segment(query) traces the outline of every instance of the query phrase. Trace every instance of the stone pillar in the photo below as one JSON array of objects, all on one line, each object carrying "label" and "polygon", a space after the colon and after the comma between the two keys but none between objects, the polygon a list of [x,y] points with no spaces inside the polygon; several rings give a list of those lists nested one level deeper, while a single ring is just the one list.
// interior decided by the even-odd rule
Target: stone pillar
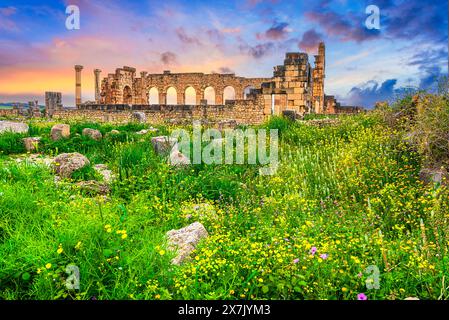
[{"label": "stone pillar", "polygon": [[94,70],[95,82],[95,100],[96,104],[99,104],[100,102],[100,78],[101,70],[97,69]]},{"label": "stone pillar", "polygon": [[202,90],[196,90],[196,105],[201,105],[201,102],[204,98],[204,91]]},{"label": "stone pillar", "polygon": [[242,88],[239,88],[235,89],[235,100],[244,100],[245,96],[244,98],[244,89]]},{"label": "stone pillar", "polygon": [[312,96],[313,106],[316,113],[324,113],[324,89],[325,67],[325,45],[321,42],[319,45],[318,53],[315,57],[315,67],[313,70],[313,79]]},{"label": "stone pillar", "polygon": [[82,102],[81,93],[81,71],[83,70],[83,66],[79,65],[75,65],[76,77],[76,87],[75,96],[76,104],[77,108]]},{"label": "stone pillar", "polygon": [[166,92],[159,91],[159,104],[162,105],[166,105],[167,101],[166,99],[167,95]]},{"label": "stone pillar", "polygon": [[177,104],[180,105],[184,105],[185,103],[185,92],[179,92],[177,89]]},{"label": "stone pillar", "polygon": [[215,94],[215,105],[223,105],[224,103],[223,99],[224,91],[220,89],[216,89]]},{"label": "stone pillar", "polygon": [[[148,72],[144,71],[140,72],[141,77],[140,80],[140,89],[138,93],[138,94],[140,97],[140,104],[144,104],[148,105],[149,103],[149,90],[147,87],[146,83],[146,79]],[[136,103],[138,103],[137,100]]]}]

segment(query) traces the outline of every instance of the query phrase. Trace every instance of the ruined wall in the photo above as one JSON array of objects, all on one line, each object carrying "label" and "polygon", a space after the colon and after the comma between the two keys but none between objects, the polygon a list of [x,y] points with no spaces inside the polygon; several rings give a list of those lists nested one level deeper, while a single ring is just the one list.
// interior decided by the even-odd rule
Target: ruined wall
[{"label": "ruined wall", "polygon": [[19,110],[17,109],[0,109],[0,117],[14,117],[19,116]]},{"label": "ruined wall", "polygon": [[87,119],[91,121],[106,122],[126,122],[130,121],[132,113],[136,111],[144,112],[147,117],[147,122],[155,124],[160,123],[183,120],[187,122],[195,120],[207,120],[211,122],[217,122],[223,120],[235,120],[240,124],[261,124],[267,119],[269,115],[264,113],[264,107],[262,101],[260,100],[237,100],[232,103],[224,105],[197,105],[193,106],[187,105],[127,105],[122,104],[108,105],[84,105],[77,109],[56,111],[53,115],[53,119],[69,120],[70,119]]},{"label": "ruined wall", "polygon": [[[167,105],[168,103],[180,105],[202,105],[206,96],[206,89],[213,88],[214,104],[209,99],[208,104],[222,105],[226,103],[224,96],[226,88],[232,88],[236,100],[244,100],[247,88],[255,88],[250,95],[262,101],[265,113],[280,115],[286,110],[293,111],[298,114],[315,113],[327,113],[326,108],[334,108],[325,99],[324,83],[325,75],[325,43],[319,43],[318,53],[315,57],[315,67],[310,66],[308,53],[295,52],[287,53],[283,65],[275,66],[272,78],[252,78],[238,77],[233,74],[176,73],[165,71],[160,74],[149,74],[145,72],[140,72],[140,77],[136,76],[136,69],[129,67],[117,68],[115,73],[111,73],[101,81],[100,105]],[[96,88],[101,70],[94,69]],[[175,98],[168,99],[168,91],[173,92]],[[189,90],[189,102],[186,98],[187,89]]]},{"label": "ruined wall", "polygon": [[45,108],[47,116],[51,116],[53,115],[55,111],[63,109],[62,108],[62,94],[59,92],[45,92]]},{"label": "ruined wall", "polygon": [[207,87],[213,87],[215,94],[215,104],[220,105],[226,103],[223,100],[224,91],[226,87],[233,87],[235,94],[235,100],[243,100],[245,88],[249,87],[260,88],[261,84],[272,79],[266,78],[251,78],[237,77],[233,74],[215,74],[193,73],[173,73],[166,71],[162,74],[148,74],[142,71],[140,78],[136,77],[136,69],[125,67],[116,70],[116,74],[110,74],[102,81],[100,99],[101,104],[149,104],[149,90],[156,87],[159,95],[158,100],[158,104],[166,104],[167,98],[167,89],[172,88],[176,89],[177,99],[177,104],[181,105],[185,105],[185,92],[190,87],[195,90],[196,98],[196,104],[199,105],[205,96],[204,92]]},{"label": "ruined wall", "polygon": [[262,85],[262,92],[266,106],[272,110],[274,114],[279,115],[286,110],[290,110],[300,114],[309,113],[312,107],[311,99],[312,87],[311,68],[308,59],[307,53],[287,53],[283,65],[275,66],[272,81]]}]

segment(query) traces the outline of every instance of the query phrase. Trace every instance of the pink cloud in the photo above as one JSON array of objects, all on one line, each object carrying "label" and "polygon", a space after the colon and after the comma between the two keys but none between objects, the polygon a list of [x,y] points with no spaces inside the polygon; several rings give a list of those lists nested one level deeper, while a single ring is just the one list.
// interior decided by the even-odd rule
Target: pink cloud
[{"label": "pink cloud", "polygon": [[300,42],[298,43],[298,47],[302,50],[306,51],[307,52],[313,52],[317,51],[318,45],[323,39],[323,36],[315,31],[314,29],[310,29],[304,33],[302,38]]},{"label": "pink cloud", "polygon": [[288,29],[289,24],[284,22],[281,23],[275,22],[270,28],[263,33],[257,33],[256,36],[258,40],[281,40],[286,38],[287,37],[290,30]]}]

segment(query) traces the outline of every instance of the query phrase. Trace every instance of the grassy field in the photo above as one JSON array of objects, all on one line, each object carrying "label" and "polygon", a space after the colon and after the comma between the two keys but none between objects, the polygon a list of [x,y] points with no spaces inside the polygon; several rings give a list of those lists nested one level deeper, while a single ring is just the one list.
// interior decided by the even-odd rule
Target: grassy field
[{"label": "grassy field", "polygon": [[[151,145],[151,134],[143,137],[134,134],[144,125],[115,126],[73,122],[71,139],[55,142],[48,139],[52,123],[30,122],[30,135],[44,137],[39,152],[51,156],[64,152],[79,152],[86,155],[93,164],[106,163],[117,175],[110,196],[89,196],[74,188],[71,179],[55,185],[53,173],[47,167],[15,162],[13,158],[24,152],[19,135],[3,134],[0,139],[0,299],[365,299],[402,299],[413,296],[422,299],[448,299],[449,193],[445,186],[423,184],[418,178],[422,158],[402,140],[403,132],[390,128],[375,113],[365,115],[341,117],[338,124],[320,127],[274,118],[263,127],[280,129],[280,167],[274,176],[260,176],[256,165],[198,165],[174,169],[155,154]],[[167,247],[165,232],[185,226],[195,221],[202,222],[211,235],[200,243],[190,261],[180,266],[169,264],[174,255]],[[84,127],[99,128],[103,134],[117,128],[121,133],[98,142],[77,135]],[[72,263],[80,268],[80,290],[68,290],[66,286],[66,267]],[[75,180],[93,178],[92,170],[86,169]],[[159,135],[170,133],[171,127],[159,127]],[[205,204],[203,212],[194,209],[195,204]]]}]

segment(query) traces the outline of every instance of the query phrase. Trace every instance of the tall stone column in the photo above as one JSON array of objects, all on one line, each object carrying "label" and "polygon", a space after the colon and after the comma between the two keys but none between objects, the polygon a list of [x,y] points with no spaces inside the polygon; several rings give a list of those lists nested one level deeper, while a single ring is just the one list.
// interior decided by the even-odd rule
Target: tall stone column
[{"label": "tall stone column", "polygon": [[79,65],[75,65],[76,77],[76,87],[75,96],[76,104],[77,108],[82,102],[81,93],[81,71],[83,70],[83,66]]},{"label": "tall stone column", "polygon": [[313,81],[312,94],[313,108],[315,109],[315,113],[324,113],[324,96],[325,98],[324,90],[325,68],[325,46],[322,41],[319,45],[318,53],[315,57],[315,67],[313,70]]},{"label": "tall stone column", "polygon": [[99,104],[100,102],[100,78],[101,70],[97,69],[94,70],[95,82],[95,100],[96,104]]}]

